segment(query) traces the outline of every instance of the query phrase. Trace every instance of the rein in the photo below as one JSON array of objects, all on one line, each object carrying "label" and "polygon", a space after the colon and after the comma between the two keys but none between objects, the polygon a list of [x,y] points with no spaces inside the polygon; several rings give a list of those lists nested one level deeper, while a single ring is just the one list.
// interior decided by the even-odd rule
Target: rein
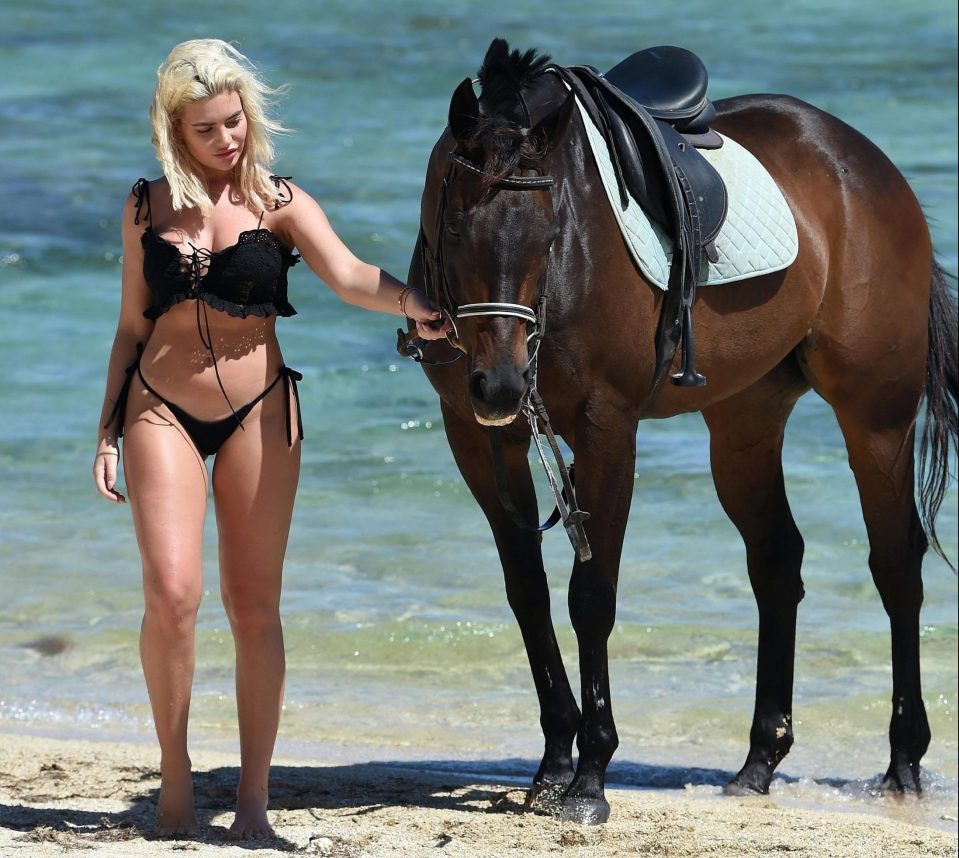
[{"label": "rein", "polygon": [[[520,529],[542,533],[561,519],[577,558],[583,563],[592,557],[583,524],[590,516],[576,505],[572,464],[567,468],[537,387],[539,345],[545,335],[549,266],[534,310],[526,305],[507,302],[486,302],[457,305],[451,294],[443,265],[442,222],[447,203],[447,192],[457,166],[476,176],[485,177],[485,170],[468,159],[452,151],[448,154],[450,164],[443,182],[442,202],[437,215],[437,251],[431,260],[424,259],[423,271],[430,292],[450,321],[453,330],[447,335],[450,344],[460,352],[446,361],[431,361],[424,356],[423,349],[399,332],[398,348],[418,362],[434,365],[451,364],[464,354],[469,357],[459,338],[456,321],[467,318],[490,317],[512,317],[525,321],[530,328],[527,337],[529,383],[520,410],[529,423],[532,437],[556,504],[554,511],[543,525],[532,525],[524,518],[512,501],[502,454],[502,429],[490,426],[489,433],[496,482],[501,504]],[[551,189],[556,182],[548,175],[520,176],[511,175],[498,180],[493,187],[505,190],[528,190]],[[539,434],[545,435],[559,473],[558,481],[550,466]],[[429,253],[425,235],[421,226],[419,239],[423,257]],[[432,268],[427,261],[433,261],[441,284],[433,284],[430,276]]]}]

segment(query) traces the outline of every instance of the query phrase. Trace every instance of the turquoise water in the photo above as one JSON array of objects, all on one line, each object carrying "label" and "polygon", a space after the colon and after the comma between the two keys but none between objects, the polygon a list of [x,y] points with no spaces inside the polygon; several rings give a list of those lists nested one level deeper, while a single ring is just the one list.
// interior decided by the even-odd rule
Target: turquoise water
[{"label": "turquoise water", "polygon": [[[677,22],[674,4],[557,0],[508,4],[325,2],[320,13],[290,0],[224,13],[177,0],[156,8],[67,0],[39,0],[6,13],[0,43],[0,357],[7,371],[0,400],[0,725],[10,728],[149,739],[152,730],[135,647],[140,616],[139,566],[128,510],[97,501],[89,475],[105,365],[116,319],[120,204],[136,177],[157,175],[145,119],[155,68],[176,41],[206,34],[236,40],[273,81],[294,84],[281,115],[295,132],[281,141],[280,173],[292,175],[319,199],[342,236],[360,255],[403,276],[414,242],[425,163],[457,82],[474,73],[491,38],[502,35],[517,47],[537,46],[561,62],[610,66],[638,47],[673,42],[693,49],[708,62],[713,98],[749,91],[791,92],[839,115],[875,140],[906,173],[928,213],[940,260],[957,271],[956,10],[943,2],[797,2],[783,12],[757,0],[725,4],[722,19],[707,0],[691,0]],[[285,357],[306,376],[301,386],[307,441],[283,592],[290,675],[279,751],[340,759],[404,759],[531,775],[541,747],[532,683],[484,519],[457,474],[443,434],[437,399],[418,368],[393,352],[395,320],[347,308],[300,265],[290,275],[297,317],[280,323]],[[742,545],[711,490],[703,422],[693,415],[640,426],[635,496],[622,569],[617,624],[610,643],[613,695],[621,744],[610,773],[613,782],[713,790],[742,763],[752,706],[756,609],[745,575]],[[892,806],[872,795],[886,763],[890,688],[888,625],[865,564],[868,552],[854,485],[831,411],[812,395],[799,403],[787,434],[787,487],[807,548],[798,642],[795,708],[797,741],[772,788],[778,801],[863,810],[955,829],[957,800],[957,588],[954,574],[933,555],[926,562],[922,684],[935,738],[925,760],[927,799],[915,807]],[[212,522],[192,724],[196,741],[233,745],[232,645],[219,601]],[[571,550],[558,531],[544,541],[563,651],[576,652],[564,605]],[[939,521],[945,547],[957,558],[957,490],[953,484]],[[41,654],[43,637],[52,637],[56,654]]]}]

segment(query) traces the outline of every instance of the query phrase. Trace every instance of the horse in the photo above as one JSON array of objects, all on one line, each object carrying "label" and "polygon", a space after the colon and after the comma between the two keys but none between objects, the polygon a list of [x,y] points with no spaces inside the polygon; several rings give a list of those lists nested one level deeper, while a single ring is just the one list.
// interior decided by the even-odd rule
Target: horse
[{"label": "horse", "polygon": [[[789,95],[753,94],[717,100],[711,128],[749,150],[776,182],[795,219],[799,251],[785,269],[697,292],[690,306],[696,326],[696,380],[686,385],[662,383],[665,368],[680,375],[688,349],[661,349],[669,291],[653,287],[627,251],[585,140],[584,120],[547,55],[513,50],[499,38],[490,45],[479,71],[480,96],[467,77],[450,97],[449,122],[430,153],[422,197],[420,229],[407,282],[429,292],[453,322],[456,334],[426,347],[421,364],[440,401],[446,436],[457,466],[488,521],[505,576],[507,600],[521,631],[539,703],[544,752],[526,799],[533,809],[586,825],[606,822],[605,771],[619,742],[611,707],[607,644],[614,622],[620,558],[632,496],[638,422],[699,411],[709,431],[711,471],[718,499],[745,543],[747,572],[759,612],[755,702],[745,763],[724,789],[730,794],[763,794],[794,741],[792,707],[797,607],[804,594],[801,566],[805,546],[787,501],[781,456],[786,423],[797,400],[811,389],[833,407],[857,484],[870,547],[868,564],[889,620],[892,646],[892,709],[884,792],[917,793],[930,730],[921,692],[919,648],[923,557],[930,544],[940,551],[934,519],[950,482],[949,459],[957,444],[957,311],[945,272],[935,257],[927,221],[905,178],[875,144],[841,120]],[[568,612],[577,640],[581,685],[579,703],[572,692],[552,623],[529,452],[532,439],[552,429],[574,455],[575,479],[563,480],[570,532],[581,536],[568,584]],[[539,393],[540,407],[524,422],[532,393]],[[923,407],[926,415],[917,445],[917,420]]]}]

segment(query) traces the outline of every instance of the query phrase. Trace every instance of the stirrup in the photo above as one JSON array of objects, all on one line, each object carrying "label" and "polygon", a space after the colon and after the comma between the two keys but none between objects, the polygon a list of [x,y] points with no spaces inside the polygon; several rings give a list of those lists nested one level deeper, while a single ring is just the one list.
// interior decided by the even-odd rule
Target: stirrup
[{"label": "stirrup", "polygon": [[686,305],[683,310],[682,329],[682,364],[681,371],[671,376],[672,383],[677,386],[684,387],[702,387],[706,385],[706,377],[698,372],[695,368],[695,343],[691,315],[691,305]]}]

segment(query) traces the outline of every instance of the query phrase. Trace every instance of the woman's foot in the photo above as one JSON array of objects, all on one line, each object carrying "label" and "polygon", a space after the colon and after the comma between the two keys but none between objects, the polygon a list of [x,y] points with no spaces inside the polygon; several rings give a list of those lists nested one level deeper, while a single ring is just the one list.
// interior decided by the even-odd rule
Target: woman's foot
[{"label": "woman's foot", "polygon": [[180,773],[174,775],[166,774],[162,775],[160,792],[155,817],[155,834],[161,837],[188,837],[197,834],[199,826],[195,811],[192,775],[188,770],[185,775]]},{"label": "woman's foot", "polygon": [[266,811],[266,800],[258,798],[238,797],[236,809],[235,819],[229,830],[228,839],[235,840],[263,840],[275,837],[275,833],[268,821]]}]

